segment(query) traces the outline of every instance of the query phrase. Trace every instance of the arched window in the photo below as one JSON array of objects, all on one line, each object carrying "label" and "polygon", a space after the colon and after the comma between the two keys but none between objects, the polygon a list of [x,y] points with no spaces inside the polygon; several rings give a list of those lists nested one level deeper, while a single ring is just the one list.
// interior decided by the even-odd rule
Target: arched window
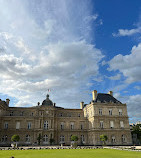
[{"label": "arched window", "polygon": [[26,135],[26,142],[30,142],[30,135]]},{"label": "arched window", "polygon": [[2,138],[2,142],[7,142],[7,137],[8,139],[7,135],[4,135]]},{"label": "arched window", "polygon": [[124,135],[122,135],[122,141],[123,143],[126,142],[126,136]]},{"label": "arched window", "polygon": [[44,129],[48,129],[48,121],[44,121]]},{"label": "arched window", "polygon": [[113,143],[117,142],[116,141],[114,134],[111,138],[111,142]]},{"label": "arched window", "polygon": [[44,135],[43,137],[43,141],[46,142],[48,142],[48,135]]}]

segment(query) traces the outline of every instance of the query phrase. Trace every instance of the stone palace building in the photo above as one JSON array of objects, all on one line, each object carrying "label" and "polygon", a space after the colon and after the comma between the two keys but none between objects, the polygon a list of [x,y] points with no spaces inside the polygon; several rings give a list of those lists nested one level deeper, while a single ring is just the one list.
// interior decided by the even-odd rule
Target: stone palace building
[{"label": "stone palace building", "polygon": [[100,136],[101,134],[107,135],[108,139],[107,141],[107,145],[131,145],[132,143],[127,111],[127,106],[119,101],[113,97],[113,93],[111,90],[108,94],[102,93],[98,93],[95,89],[92,93],[93,99],[89,104],[80,103],[80,109],[66,109],[61,107],[57,107],[55,103],[50,100],[48,95],[41,105],[39,102],[37,106],[29,107],[9,107],[9,98],[4,101],[0,100],[0,146],[7,146],[11,144],[11,139],[12,135],[16,134],[20,136],[19,145],[30,145],[37,144],[37,139],[40,133],[42,138],[41,141],[41,145],[49,145],[50,139],[54,139],[54,144],[58,145],[61,144],[70,145],[72,135],[77,135],[79,139],[78,142],[79,145],[101,145]]}]

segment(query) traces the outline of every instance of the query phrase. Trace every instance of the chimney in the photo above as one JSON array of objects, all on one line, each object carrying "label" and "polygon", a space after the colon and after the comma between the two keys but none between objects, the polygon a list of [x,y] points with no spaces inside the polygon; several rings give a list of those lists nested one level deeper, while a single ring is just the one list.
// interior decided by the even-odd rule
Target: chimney
[{"label": "chimney", "polygon": [[53,103],[54,108],[56,105],[56,103]]},{"label": "chimney", "polygon": [[9,106],[10,99],[7,98],[6,100],[6,104]]},{"label": "chimney", "polygon": [[95,91],[92,91],[92,94],[93,100],[96,100],[97,94],[97,90],[93,90]]},{"label": "chimney", "polygon": [[84,107],[84,102],[80,102],[80,109],[83,109]]},{"label": "chimney", "polygon": [[108,94],[111,94],[109,95],[113,96],[113,91],[109,91]]}]

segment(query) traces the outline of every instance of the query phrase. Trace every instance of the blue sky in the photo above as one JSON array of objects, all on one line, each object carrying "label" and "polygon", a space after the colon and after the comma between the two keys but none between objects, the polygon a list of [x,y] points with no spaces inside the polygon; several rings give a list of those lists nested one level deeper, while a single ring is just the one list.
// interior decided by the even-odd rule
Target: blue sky
[{"label": "blue sky", "polygon": [[141,120],[141,109],[140,105],[141,101],[141,2],[138,0],[119,0],[115,1],[111,0],[107,1],[103,0],[43,0],[0,0],[0,98],[3,100],[10,97],[10,106],[36,106],[38,101],[42,103],[46,96],[48,89],[51,89],[50,98],[60,106],[67,108],[78,108],[81,101],[88,103],[92,100],[91,91],[95,89],[100,93],[106,93],[110,90],[114,91],[114,96],[122,102],[127,104],[130,122],[135,122]]}]

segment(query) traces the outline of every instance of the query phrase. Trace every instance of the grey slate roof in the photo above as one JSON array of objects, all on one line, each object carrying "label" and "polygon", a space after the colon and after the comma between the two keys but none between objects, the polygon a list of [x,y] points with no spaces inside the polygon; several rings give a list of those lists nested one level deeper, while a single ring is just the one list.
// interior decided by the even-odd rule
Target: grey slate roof
[{"label": "grey slate roof", "polygon": [[98,94],[95,101],[94,99],[94,102],[99,102],[104,103],[108,102],[117,103],[122,103],[119,101],[111,95],[109,94],[102,93],[98,93]]}]

